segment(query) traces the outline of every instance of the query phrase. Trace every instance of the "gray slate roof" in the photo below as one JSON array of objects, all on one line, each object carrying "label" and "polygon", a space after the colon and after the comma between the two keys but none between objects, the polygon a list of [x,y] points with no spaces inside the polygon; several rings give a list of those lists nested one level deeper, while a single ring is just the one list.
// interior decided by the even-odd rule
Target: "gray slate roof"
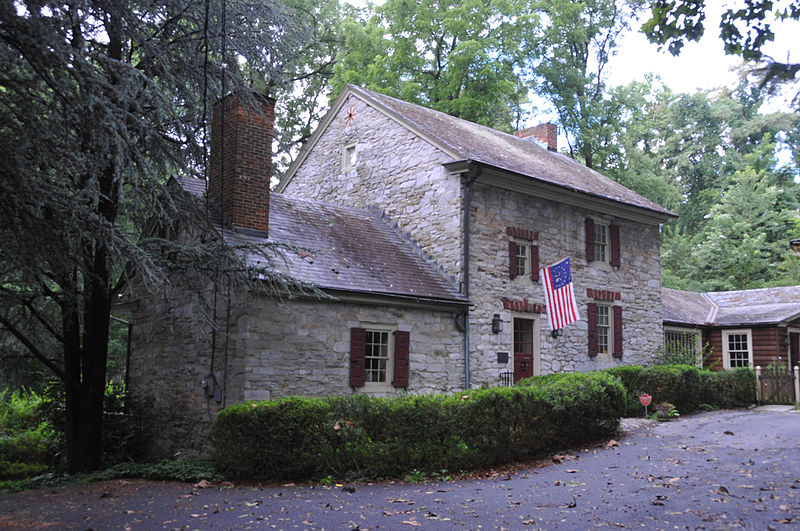
[{"label": "gray slate roof", "polygon": [[[383,295],[447,303],[467,303],[466,299],[451,281],[409,241],[405,239],[401,231],[378,212],[339,206],[277,194],[270,194],[269,239],[223,229],[218,222],[214,223],[216,229],[231,242],[257,242],[270,241],[308,249],[300,252],[285,251],[282,258],[276,259],[276,269],[325,290],[338,290],[377,295]],[[176,178],[183,189],[193,195],[201,197],[206,189],[202,180],[189,178]]]},{"label": "gray slate roof", "polygon": [[347,89],[367,100],[445,145],[460,158],[467,159],[513,172],[565,188],[637,207],[670,217],[675,217],[671,212],[644,197],[563,154],[552,152],[533,142],[411,103],[349,84]]},{"label": "gray slate roof", "polygon": [[738,326],[761,325],[784,323],[800,317],[800,286],[781,287],[721,292],[695,293],[662,288],[663,322],[692,325],[719,326]]}]

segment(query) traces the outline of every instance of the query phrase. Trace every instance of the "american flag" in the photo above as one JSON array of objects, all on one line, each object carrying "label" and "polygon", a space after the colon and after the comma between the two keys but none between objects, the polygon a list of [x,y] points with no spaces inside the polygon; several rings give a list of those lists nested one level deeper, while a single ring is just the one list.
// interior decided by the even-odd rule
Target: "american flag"
[{"label": "american flag", "polygon": [[573,288],[570,266],[570,258],[566,257],[552,265],[541,269],[547,309],[551,330],[556,330],[579,320],[578,310]]}]

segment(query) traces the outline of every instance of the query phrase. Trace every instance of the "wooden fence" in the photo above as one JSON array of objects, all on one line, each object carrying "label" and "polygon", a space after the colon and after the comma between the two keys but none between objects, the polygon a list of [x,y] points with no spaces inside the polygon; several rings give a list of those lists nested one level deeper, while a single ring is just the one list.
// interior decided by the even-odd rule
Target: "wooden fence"
[{"label": "wooden fence", "polygon": [[757,366],[756,371],[757,395],[759,403],[764,404],[800,404],[800,368],[796,367],[790,371],[787,367],[779,366],[771,366],[764,368]]}]

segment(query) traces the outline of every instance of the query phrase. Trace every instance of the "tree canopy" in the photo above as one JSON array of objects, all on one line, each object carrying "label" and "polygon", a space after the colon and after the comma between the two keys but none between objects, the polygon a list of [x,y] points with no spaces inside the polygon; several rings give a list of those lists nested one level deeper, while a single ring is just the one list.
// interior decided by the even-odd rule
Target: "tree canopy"
[{"label": "tree canopy", "polygon": [[265,87],[281,85],[285,71],[309,37],[303,14],[276,1],[206,2],[66,2],[1,0],[0,5],[0,307],[0,329],[4,341],[14,340],[65,383],[68,457],[70,471],[93,469],[99,465],[110,312],[120,292],[131,289],[130,276],[135,274],[138,286],[154,289],[168,281],[195,279],[198,287],[208,279],[209,265],[237,259],[237,255],[219,241],[185,245],[160,237],[166,230],[195,212],[167,184],[170,173],[204,168],[207,106],[225,92],[239,90],[249,94],[255,77]]}]

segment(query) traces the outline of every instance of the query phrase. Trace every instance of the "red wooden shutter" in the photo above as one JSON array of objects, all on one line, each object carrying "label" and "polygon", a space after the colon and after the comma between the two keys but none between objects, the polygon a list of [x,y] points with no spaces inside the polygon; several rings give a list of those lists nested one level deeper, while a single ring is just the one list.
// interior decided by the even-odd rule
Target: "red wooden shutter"
[{"label": "red wooden shutter", "polygon": [[531,278],[534,282],[539,280],[539,245],[530,245],[531,263]]},{"label": "red wooden shutter", "polygon": [[517,263],[517,258],[518,250],[517,243],[513,241],[509,241],[509,275],[512,280],[518,276]]},{"label": "red wooden shutter", "polygon": [[410,336],[409,331],[394,331],[394,366],[393,387],[404,388],[408,387],[409,381],[409,358]]},{"label": "red wooden shutter", "polygon": [[613,318],[614,336],[613,357],[618,358],[622,358],[623,354],[622,316],[622,306],[613,306]]},{"label": "red wooden shutter", "polygon": [[366,330],[362,328],[351,328],[350,355],[350,360],[349,381],[351,387],[362,387],[365,383],[365,363],[366,341]]},{"label": "red wooden shutter", "polygon": [[615,225],[609,225],[610,251],[610,265],[617,267],[621,266],[620,255],[620,237],[619,226]]},{"label": "red wooden shutter", "polygon": [[592,357],[596,356],[598,352],[597,307],[597,303],[589,303],[588,306],[587,316],[588,320],[588,355]]},{"label": "red wooden shutter", "polygon": [[586,258],[587,262],[595,261],[594,245],[595,247],[595,232],[594,221],[590,218],[585,218],[585,244]]}]

